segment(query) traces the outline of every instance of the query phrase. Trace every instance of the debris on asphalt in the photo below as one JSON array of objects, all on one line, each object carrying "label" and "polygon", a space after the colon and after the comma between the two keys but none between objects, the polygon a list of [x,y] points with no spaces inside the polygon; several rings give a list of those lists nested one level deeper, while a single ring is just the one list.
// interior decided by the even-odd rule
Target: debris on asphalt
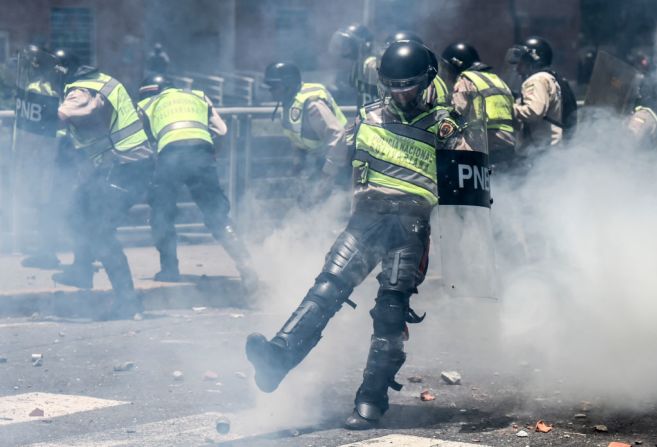
[{"label": "debris on asphalt", "polygon": [[143,314],[139,313],[135,313],[133,317],[133,320],[136,321],[142,321],[144,317],[143,318]]},{"label": "debris on asphalt", "polygon": [[177,370],[172,373],[173,379],[177,381],[181,381],[184,379],[184,375],[182,371]]},{"label": "debris on asphalt", "polygon": [[634,444],[637,445],[642,445],[643,443],[643,441],[639,440],[634,441]]},{"label": "debris on asphalt", "polygon": [[7,363],[8,359],[5,357],[0,357],[0,364],[2,364]]},{"label": "debris on asphalt", "polygon": [[461,378],[460,374],[456,371],[445,371],[441,372],[441,377],[447,384],[452,385],[457,385],[461,383]]},{"label": "debris on asphalt", "polygon": [[607,426],[602,424],[599,424],[594,426],[594,430],[598,432],[608,432],[608,428]]},{"label": "debris on asphalt", "polygon": [[547,424],[542,420],[540,420],[536,423],[535,430],[535,431],[543,433],[548,433],[553,430],[553,425]]},{"label": "debris on asphalt", "polygon": [[201,312],[205,311],[208,308],[206,307],[192,307],[192,309],[193,311],[198,313]]},{"label": "debris on asphalt", "polygon": [[218,379],[219,377],[218,373],[214,372],[215,371],[207,370],[203,375],[203,380],[208,381],[213,381]]},{"label": "debris on asphalt", "polygon": [[32,366],[37,367],[41,367],[43,363],[43,354],[38,353],[36,354],[32,354],[31,357],[32,362]]},{"label": "debris on asphalt", "polygon": [[428,390],[423,390],[420,395],[420,399],[423,401],[431,401],[436,399],[436,397]]},{"label": "debris on asphalt", "polygon": [[628,444],[620,442],[612,442],[610,443],[609,443],[608,447],[633,447],[629,444]]},{"label": "debris on asphalt", "polygon": [[423,382],[423,378],[420,376],[411,376],[406,379],[410,382],[408,383],[421,383]]},{"label": "debris on asphalt", "polygon": [[44,415],[44,410],[43,410],[39,408],[36,408],[29,413],[29,416],[32,417],[43,417]]},{"label": "debris on asphalt", "polygon": [[240,378],[242,379],[246,379],[247,377],[248,376],[244,373],[239,371],[234,373],[236,374],[235,375]]},{"label": "debris on asphalt", "polygon": [[588,416],[584,413],[578,413],[574,415],[575,420],[576,419],[586,419],[587,417]]},{"label": "debris on asphalt", "polygon": [[135,363],[130,361],[121,364],[117,364],[113,366],[113,371],[118,372],[130,371],[131,370],[135,367]]},{"label": "debris on asphalt", "polygon": [[232,313],[231,312],[230,317],[234,319],[243,318],[245,315],[241,313]]},{"label": "debris on asphalt", "polygon": [[580,411],[585,412],[589,411],[591,410],[593,406],[591,402],[585,401],[581,401],[580,404]]},{"label": "debris on asphalt", "polygon": [[38,312],[35,312],[30,316],[30,320],[35,321],[40,319],[40,314]]},{"label": "debris on asphalt", "polygon": [[220,434],[225,434],[229,433],[230,429],[230,421],[228,418],[224,417],[219,417],[221,418],[217,419],[215,427],[217,432]]},{"label": "debris on asphalt", "polygon": [[67,335],[63,332],[59,332],[58,335],[58,336],[63,338],[64,337]]},{"label": "debris on asphalt", "polygon": [[529,435],[525,430],[521,430],[517,432],[516,431],[516,436],[519,437],[528,437]]}]

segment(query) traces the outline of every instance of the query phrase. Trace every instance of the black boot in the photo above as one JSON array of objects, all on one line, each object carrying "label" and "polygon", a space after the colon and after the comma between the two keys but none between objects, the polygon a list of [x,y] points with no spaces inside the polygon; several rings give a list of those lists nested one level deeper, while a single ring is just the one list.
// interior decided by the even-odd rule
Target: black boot
[{"label": "black boot", "polygon": [[348,298],[352,290],[338,287],[336,278],[331,275],[322,273],[317,279],[315,283],[299,306],[281,329],[271,341],[267,341],[263,335],[256,333],[252,334],[247,338],[246,349],[247,357],[254,367],[256,372],[255,379],[258,386],[263,392],[271,392],[275,390],[288,372],[301,362],[321,338],[321,333],[329,321]]},{"label": "black boot", "polygon": [[94,269],[91,263],[87,264],[75,263],[64,267],[62,271],[53,274],[52,279],[57,283],[58,283],[83,289],[89,289],[93,288],[93,281]]},{"label": "black boot", "polygon": [[363,382],[357,392],[353,414],[345,422],[345,427],[354,430],[361,430],[374,427],[388,409],[388,387],[399,391],[402,386],[395,381],[395,376],[405,361],[406,356],[403,350],[403,340],[401,336],[387,337],[372,336],[370,349],[365,370],[363,376]]},{"label": "black boot", "polygon": [[257,290],[259,281],[257,273],[252,267],[250,257],[245,245],[234,229],[232,225],[228,224],[223,227],[221,234],[214,234],[214,237],[221,243],[225,250],[235,263],[237,269],[240,274],[243,288],[246,294],[252,294]]},{"label": "black boot", "polygon": [[177,257],[177,251],[175,235],[174,236],[158,243],[157,248],[159,252],[161,270],[154,275],[154,280],[164,282],[179,282],[180,280],[179,263]]}]

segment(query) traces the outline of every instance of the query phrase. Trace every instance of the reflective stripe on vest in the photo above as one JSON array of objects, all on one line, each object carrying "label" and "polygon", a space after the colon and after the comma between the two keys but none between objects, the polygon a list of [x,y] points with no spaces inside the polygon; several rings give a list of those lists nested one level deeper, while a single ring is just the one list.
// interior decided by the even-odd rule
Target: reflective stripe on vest
[{"label": "reflective stripe on vest", "polygon": [[305,129],[304,124],[304,113],[307,100],[316,99],[324,101],[335,115],[342,126],[347,125],[347,120],[340,108],[335,102],[329,91],[322,84],[307,83],[303,83],[301,89],[296,95],[292,103],[289,108],[284,108],[282,121],[284,133],[296,148],[310,151],[318,149],[323,145],[321,139],[315,139],[303,134]]},{"label": "reflective stripe on vest", "polygon": [[466,71],[461,74],[473,83],[485,101],[486,123],[488,129],[497,129],[510,132],[513,132],[513,95],[508,87],[497,75],[488,72],[472,71]]},{"label": "reflective stripe on vest", "polygon": [[147,142],[147,138],[133,102],[122,84],[110,76],[101,73],[97,73],[89,77],[77,80],[65,86],[64,95],[66,96],[70,90],[77,88],[84,88],[97,92],[105,97],[113,108],[111,123],[108,135],[104,135],[90,142],[83,142],[78,138],[75,126],[69,126],[75,147],[84,152],[91,158],[97,160],[104,153],[113,149],[124,152],[143,147]]},{"label": "reflective stripe on vest", "polygon": [[209,129],[209,106],[205,99],[205,94],[198,90],[188,90],[169,88],[157,95],[140,101],[139,105],[149,119],[152,134],[157,141],[158,152],[163,150],[169,144],[180,141],[191,140],[201,140],[212,144],[212,139]]},{"label": "reflective stripe on vest", "polygon": [[444,81],[437,74],[432,81],[433,87],[435,94],[434,105],[447,105],[449,102],[449,92],[447,87]]},{"label": "reflective stripe on vest", "polygon": [[365,118],[359,127],[356,137],[356,151],[352,165],[361,170],[361,183],[369,183],[394,189],[425,198],[432,205],[438,204],[437,173],[436,168],[437,112],[445,108],[437,107],[420,115],[407,124],[399,122],[383,122],[383,106],[378,102],[378,109],[368,108],[361,109],[361,117]]}]

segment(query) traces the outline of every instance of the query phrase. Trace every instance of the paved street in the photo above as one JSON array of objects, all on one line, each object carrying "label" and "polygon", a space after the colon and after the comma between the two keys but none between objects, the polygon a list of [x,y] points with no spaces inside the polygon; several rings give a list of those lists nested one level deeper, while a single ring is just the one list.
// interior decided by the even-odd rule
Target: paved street
[{"label": "paved street", "polygon": [[[533,389],[532,385],[543,372],[535,367],[532,352],[506,352],[497,336],[497,304],[486,303],[470,306],[438,298],[436,279],[429,279],[413,304],[418,312],[429,312],[425,323],[411,327],[411,339],[407,344],[408,360],[398,376],[404,387],[400,393],[391,392],[391,408],[378,429],[365,432],[347,432],[340,425],[350,411],[367,353],[370,329],[369,311],[376,284],[370,279],[355,292],[356,311],[344,308],[330,325],[317,348],[300,367],[291,373],[277,391],[269,396],[258,391],[243,352],[244,338],[255,329],[272,336],[311,282],[314,265],[310,263],[296,272],[301,284],[288,284],[290,277],[264,277],[267,284],[255,307],[231,306],[227,300],[218,300],[207,306],[189,305],[183,300],[172,300],[165,306],[153,299],[143,321],[94,322],[87,318],[41,313],[0,319],[0,367],[0,437],[2,446],[64,447],[105,446],[354,446],[462,447],[472,445],[507,446],[607,446],[610,441],[656,445],[650,410],[620,416],[592,399],[587,403],[557,387]],[[194,249],[218,265],[208,272],[218,284],[235,282],[229,262],[218,246],[184,247],[191,260]],[[439,377],[443,370],[456,370],[463,376],[461,385],[448,385]],[[555,427],[550,433],[535,433],[534,427],[539,418]],[[231,422],[227,434],[218,433],[214,424],[223,417]],[[213,289],[219,294],[232,293],[239,303],[239,288]],[[436,399],[422,402],[419,394],[427,389]],[[595,424],[606,424],[609,433],[595,432]],[[516,436],[523,429],[528,437]],[[299,248],[291,245],[289,255]],[[292,294],[285,294],[286,283]]]}]

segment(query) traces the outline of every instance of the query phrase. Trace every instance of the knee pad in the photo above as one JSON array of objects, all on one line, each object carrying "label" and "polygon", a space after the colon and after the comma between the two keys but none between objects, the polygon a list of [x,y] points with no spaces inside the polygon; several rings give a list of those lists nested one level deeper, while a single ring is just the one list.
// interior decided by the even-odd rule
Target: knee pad
[{"label": "knee pad", "polygon": [[399,335],[404,331],[408,309],[408,296],[399,292],[385,290],[380,292],[376,300],[375,307],[369,312],[373,320],[374,332],[375,336],[384,336]]},{"label": "knee pad", "polygon": [[323,271],[341,279],[352,287],[360,283],[369,272],[369,264],[357,238],[345,230],[336,240],[326,257]]},{"label": "knee pad", "polygon": [[427,263],[425,247],[418,245],[410,245],[388,253],[386,255],[382,261],[382,271],[377,277],[381,289],[399,292],[406,294],[411,294],[417,292],[417,286],[424,281],[425,266],[423,264]]},{"label": "knee pad", "polygon": [[313,286],[308,292],[304,301],[313,301],[323,309],[333,313],[340,309],[343,303],[348,302],[348,299],[353,289],[338,278],[328,273],[324,272],[317,277]]}]

